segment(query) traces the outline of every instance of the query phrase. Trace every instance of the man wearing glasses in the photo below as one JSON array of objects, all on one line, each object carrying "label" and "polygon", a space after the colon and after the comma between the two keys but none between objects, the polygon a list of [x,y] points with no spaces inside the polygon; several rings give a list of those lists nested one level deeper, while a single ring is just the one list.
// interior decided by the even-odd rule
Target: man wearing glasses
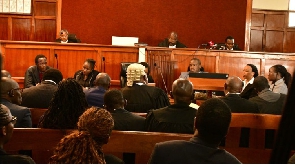
[{"label": "man wearing glasses", "polygon": [[31,128],[32,126],[31,113],[30,109],[26,107],[20,106],[22,99],[21,92],[22,94],[23,89],[21,89],[16,81],[10,78],[6,77],[2,77],[1,80],[1,103],[9,108],[13,116],[17,117],[18,119],[15,125],[13,125],[17,128]]},{"label": "man wearing glasses", "polygon": [[0,164],[33,164],[35,163],[33,159],[31,157],[24,155],[15,155],[7,154],[5,150],[4,152],[3,146],[11,139],[13,133],[14,125],[15,125],[17,121],[17,117],[12,116],[10,111],[5,105],[1,104],[0,105],[0,125],[1,129],[0,134]]}]

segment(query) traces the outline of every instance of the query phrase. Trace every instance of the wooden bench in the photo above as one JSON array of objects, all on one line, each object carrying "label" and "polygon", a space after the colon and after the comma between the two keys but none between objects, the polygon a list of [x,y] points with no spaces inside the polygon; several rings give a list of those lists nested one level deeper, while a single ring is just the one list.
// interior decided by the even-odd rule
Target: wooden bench
[{"label": "wooden bench", "polygon": [[[248,114],[232,113],[232,120],[228,134],[225,140],[225,145],[220,147],[225,149],[234,155],[243,163],[262,163],[266,164],[269,162],[271,149],[265,149],[265,130],[270,129],[277,130],[281,117],[280,115],[260,114]],[[139,164],[139,163],[143,164],[147,163],[151,153],[156,143],[171,140],[188,140],[194,135],[188,134],[179,134],[165,133],[149,132],[127,131],[113,131],[109,143],[102,147],[105,154],[113,154],[122,159],[123,159],[123,153],[135,153],[135,163]],[[38,163],[47,163],[49,158],[52,154],[54,147],[65,134],[70,132],[70,130],[63,132],[59,130],[43,129],[35,128],[27,129],[15,128],[12,138],[4,147],[5,150],[10,153],[17,153],[21,150],[32,150],[32,158]],[[241,132],[241,128],[250,128],[249,147],[240,147],[239,143]]]},{"label": "wooden bench", "polygon": [[[37,128],[37,126],[39,122],[40,118],[47,110],[48,109],[36,108],[30,108],[31,113],[32,125],[33,128]],[[146,117],[146,114],[148,113],[131,112],[134,114],[144,117]]]}]

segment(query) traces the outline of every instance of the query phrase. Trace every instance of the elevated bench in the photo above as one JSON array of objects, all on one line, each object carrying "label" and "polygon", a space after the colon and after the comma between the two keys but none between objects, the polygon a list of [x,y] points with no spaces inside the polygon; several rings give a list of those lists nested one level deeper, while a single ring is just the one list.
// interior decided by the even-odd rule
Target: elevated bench
[{"label": "elevated bench", "polygon": [[[278,128],[281,116],[280,115],[260,114],[248,114],[232,113],[232,120],[228,134],[225,140],[225,147],[220,147],[225,149],[234,155],[243,163],[262,163],[266,164],[269,162],[271,149],[265,149],[265,135],[264,133],[266,129],[270,129],[277,130]],[[188,140],[194,135],[188,134],[179,134],[165,133],[149,132],[127,131],[116,131],[114,130],[111,135],[110,142],[103,147],[104,154],[113,154],[122,159],[123,153],[135,153],[135,163],[140,164],[146,164],[156,143],[171,140]],[[43,129],[35,128],[27,129],[15,128],[12,138],[4,147],[5,150],[10,153],[17,153],[21,150],[32,150],[32,158],[38,163],[47,163],[49,158],[52,154],[54,148],[61,138],[72,130],[67,130],[63,132],[59,130]],[[241,128],[250,128],[249,147],[240,147],[239,143],[241,132]]]}]

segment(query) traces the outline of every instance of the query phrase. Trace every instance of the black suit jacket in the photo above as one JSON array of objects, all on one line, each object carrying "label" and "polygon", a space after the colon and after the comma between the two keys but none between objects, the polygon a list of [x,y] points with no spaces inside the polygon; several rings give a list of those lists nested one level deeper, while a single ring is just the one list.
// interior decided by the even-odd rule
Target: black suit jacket
[{"label": "black suit jacket", "polygon": [[21,105],[30,108],[48,108],[49,106],[49,104],[54,94],[58,87],[57,84],[55,84],[49,81],[43,81],[42,80],[41,85],[35,86],[29,87],[31,88],[26,88],[23,90],[22,97],[22,101]]},{"label": "black suit jacket", "polygon": [[243,98],[248,99],[252,97],[258,96],[258,95],[254,88],[253,84],[248,84],[245,88],[241,93],[240,96]]},{"label": "black suit jacket", "polygon": [[259,113],[259,111],[258,106],[254,103],[249,101],[249,100],[242,98],[237,94],[228,94],[224,97],[219,98],[226,103],[230,108],[232,112],[241,113]]},{"label": "black suit jacket", "polygon": [[[37,83],[41,83],[42,78],[41,80],[39,77],[39,73],[38,69],[36,65],[32,66],[30,66],[25,73],[24,83],[24,87],[27,88],[31,87],[32,86],[36,86]],[[46,66],[46,70],[50,69],[51,68],[50,66]]]},{"label": "black suit jacket", "polygon": [[[166,39],[163,39],[165,40],[161,42],[157,45],[160,47],[169,47],[169,41],[166,37]],[[186,45],[182,44],[181,42],[177,41],[176,44],[176,48],[186,48]]]}]

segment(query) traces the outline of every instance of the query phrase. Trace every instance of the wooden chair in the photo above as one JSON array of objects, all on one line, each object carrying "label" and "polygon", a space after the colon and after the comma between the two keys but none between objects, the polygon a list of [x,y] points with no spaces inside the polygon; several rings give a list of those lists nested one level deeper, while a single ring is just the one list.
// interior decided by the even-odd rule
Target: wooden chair
[{"label": "wooden chair", "polygon": [[30,108],[31,113],[32,125],[33,128],[37,128],[37,126],[41,117],[47,110],[48,109],[36,108]]},{"label": "wooden chair", "polygon": [[[265,164],[268,163],[270,158],[272,147],[267,147],[265,143],[269,141],[274,143],[275,139],[275,135],[267,136],[270,130],[275,133],[278,129],[281,117],[281,115],[262,114],[244,113],[232,113],[232,118],[229,131],[227,135],[225,140],[225,144],[224,148],[229,152],[236,156],[242,163],[261,163]],[[249,129],[249,137],[243,137],[245,138],[249,138],[249,142],[248,147],[240,147],[240,139],[242,135],[242,129]]]}]

